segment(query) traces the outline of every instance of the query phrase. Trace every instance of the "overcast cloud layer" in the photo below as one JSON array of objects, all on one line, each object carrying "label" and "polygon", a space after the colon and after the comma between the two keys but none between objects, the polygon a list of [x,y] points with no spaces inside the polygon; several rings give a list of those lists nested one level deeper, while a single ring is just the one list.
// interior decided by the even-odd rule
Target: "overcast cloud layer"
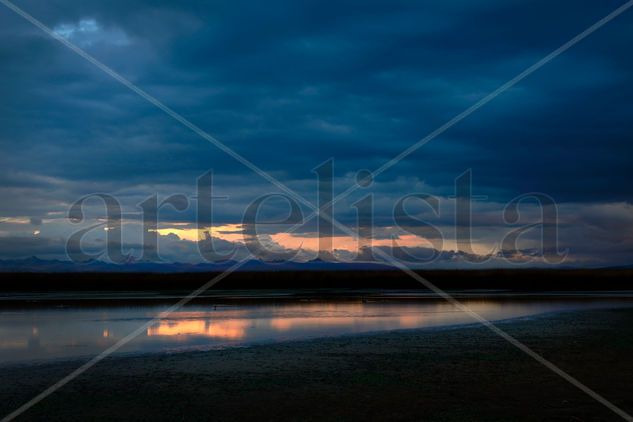
[{"label": "overcast cloud layer", "polygon": [[[208,2],[105,1],[16,1],[17,5],[312,201],[316,201],[314,168],[329,158],[334,158],[335,191],[341,192],[354,182],[354,174],[361,169],[373,170],[622,4],[618,1],[566,1],[330,2],[326,1]],[[544,192],[559,204],[561,247],[569,249],[569,262],[579,265],[618,265],[631,263],[633,256],[632,160],[633,152],[633,12],[628,11],[462,122],[410,156],[338,206],[335,216],[350,225],[356,218],[352,203],[371,191],[375,196],[377,234],[393,226],[392,206],[401,196],[415,192],[437,195],[443,207],[440,217],[420,208],[417,212],[441,228],[447,240],[443,250],[454,250],[454,179],[472,168],[474,194],[487,196],[476,203],[475,241],[483,251],[493,247],[510,227],[502,221],[503,206],[511,199],[528,192]],[[244,207],[259,195],[279,191],[273,186],[3,6],[0,9],[0,257],[63,256],[63,243],[73,228],[65,218],[69,205],[83,195],[99,191],[115,195],[123,202],[126,222],[138,224],[138,203],[149,196],[183,193],[193,200],[184,213],[168,209],[161,215],[162,227],[190,227],[194,221],[196,177],[213,168],[216,196],[224,197],[215,208],[216,225],[240,224]],[[170,261],[196,261],[193,242],[172,234],[164,253]],[[535,204],[526,204],[524,217],[540,218]],[[297,233],[306,238],[314,234],[314,224],[308,224]],[[123,237],[130,247],[140,241],[137,231]],[[533,246],[528,234],[526,248]]]}]

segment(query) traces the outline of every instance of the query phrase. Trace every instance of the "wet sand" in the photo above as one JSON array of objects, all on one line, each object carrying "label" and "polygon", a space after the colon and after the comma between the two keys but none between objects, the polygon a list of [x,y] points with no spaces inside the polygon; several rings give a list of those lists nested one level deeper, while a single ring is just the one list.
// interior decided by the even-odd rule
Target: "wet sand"
[{"label": "wet sand", "polygon": [[[616,415],[484,327],[470,326],[457,328],[414,330],[284,343],[202,352],[108,358],[31,409],[17,420],[400,420],[619,420]],[[633,309],[559,313],[497,323],[501,328],[627,412],[633,413]],[[0,412],[5,415],[80,365],[80,361],[0,367]]]}]

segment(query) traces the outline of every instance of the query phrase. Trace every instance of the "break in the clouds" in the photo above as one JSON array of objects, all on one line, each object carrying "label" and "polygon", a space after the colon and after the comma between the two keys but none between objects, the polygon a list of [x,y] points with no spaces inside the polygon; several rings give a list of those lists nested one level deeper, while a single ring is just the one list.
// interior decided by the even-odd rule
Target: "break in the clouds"
[{"label": "break in the clouds", "polygon": [[[314,168],[331,157],[335,160],[335,192],[345,191],[360,168],[373,170],[622,4],[621,0],[574,2],[517,1],[379,2],[167,2],[15,1],[17,5],[43,22],[58,35],[79,46],[310,200],[316,201]],[[560,239],[572,262],[583,264],[622,264],[631,262],[633,120],[631,102],[633,97],[632,12],[628,11],[377,178],[372,186],[337,205],[337,218],[349,225],[355,224],[353,203],[369,192],[375,193],[376,231],[388,238],[400,236],[390,220],[395,200],[409,193],[430,193],[442,199],[443,214],[429,217],[445,234],[444,251],[459,251],[451,225],[455,177],[472,168],[474,194],[487,196],[476,203],[475,241],[479,252],[486,254],[510,228],[501,219],[504,203],[526,192],[543,192],[560,204]],[[184,193],[192,199],[192,208],[182,212],[166,209],[160,219],[171,246],[163,248],[167,260],[193,261],[192,240],[175,229],[192,226],[195,216],[195,180],[206,171],[213,168],[217,200],[215,225],[239,225],[245,206],[261,194],[279,190],[3,6],[0,10],[0,204],[0,252],[4,257],[55,255],[73,228],[65,218],[70,203],[93,191],[111,193],[121,200],[128,224],[138,224],[138,204],[152,194]],[[293,236],[274,231],[266,234],[284,250],[310,246],[314,225],[308,225]],[[428,247],[424,240],[410,239],[409,247]],[[132,247],[140,241],[135,231],[126,240]],[[537,218],[537,209],[528,204],[525,212]],[[351,238],[338,240],[349,253]]]},{"label": "break in the clouds", "polygon": [[130,42],[125,33],[117,28],[108,29],[101,27],[95,19],[80,19],[78,23],[65,23],[57,25],[53,29],[54,33],[68,40],[81,47],[90,47],[97,43],[114,44],[112,45],[125,46]]}]

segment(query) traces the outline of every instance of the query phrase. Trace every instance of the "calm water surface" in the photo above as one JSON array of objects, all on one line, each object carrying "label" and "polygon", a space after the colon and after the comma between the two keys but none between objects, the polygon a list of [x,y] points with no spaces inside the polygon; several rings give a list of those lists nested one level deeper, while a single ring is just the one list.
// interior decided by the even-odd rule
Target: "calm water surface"
[{"label": "calm water surface", "polygon": [[[366,300],[289,302],[238,305],[198,304],[189,305],[145,328],[139,336],[120,350],[121,353],[172,352],[233,346],[399,329],[446,326],[473,322],[472,317],[443,301],[422,298],[416,301],[391,299],[371,301]],[[0,302],[0,365],[35,360],[45,360],[95,355],[102,351],[141,326],[148,323],[169,306],[165,304],[136,304],[132,301],[129,305],[65,306],[3,306]],[[469,307],[489,320],[497,320],[534,315],[556,311],[633,306],[633,299],[606,294],[601,297],[543,298],[518,298],[504,296],[462,299]]]}]

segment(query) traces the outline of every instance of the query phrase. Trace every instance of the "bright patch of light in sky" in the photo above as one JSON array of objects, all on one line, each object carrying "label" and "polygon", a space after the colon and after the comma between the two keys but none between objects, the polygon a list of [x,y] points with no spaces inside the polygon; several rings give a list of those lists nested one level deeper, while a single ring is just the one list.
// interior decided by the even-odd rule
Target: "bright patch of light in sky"
[{"label": "bright patch of light in sky", "polygon": [[118,28],[103,28],[95,19],[89,18],[87,19],[82,19],[77,23],[68,23],[60,24],[54,27],[53,31],[59,35],[83,47],[87,47],[96,44],[101,43],[120,46],[128,45],[130,42],[125,32]]}]

